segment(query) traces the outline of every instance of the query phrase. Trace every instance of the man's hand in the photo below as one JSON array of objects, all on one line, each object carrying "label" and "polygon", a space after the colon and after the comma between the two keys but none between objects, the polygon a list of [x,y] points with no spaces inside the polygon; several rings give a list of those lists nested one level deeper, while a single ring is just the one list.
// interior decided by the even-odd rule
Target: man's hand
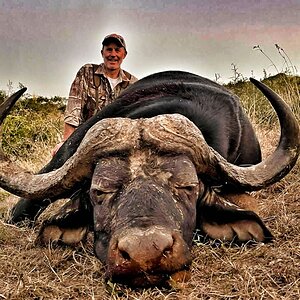
[{"label": "man's hand", "polygon": [[55,155],[62,145],[63,145],[64,141],[63,141],[59,143],[52,149],[51,153],[52,157]]},{"label": "man's hand", "polygon": [[69,124],[65,123],[64,125],[64,129],[63,138],[64,140],[59,143],[52,149],[51,153],[52,157],[54,156],[62,145],[75,130],[76,128],[73,126]]}]

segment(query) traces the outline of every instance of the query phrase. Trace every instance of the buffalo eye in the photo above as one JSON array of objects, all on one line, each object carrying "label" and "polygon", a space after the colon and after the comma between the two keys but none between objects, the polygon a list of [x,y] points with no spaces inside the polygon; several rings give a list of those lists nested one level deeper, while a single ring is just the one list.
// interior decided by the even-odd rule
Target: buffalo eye
[{"label": "buffalo eye", "polygon": [[199,186],[197,185],[180,185],[175,187],[179,190],[187,191],[185,192],[191,193],[195,191],[195,189]]},{"label": "buffalo eye", "polygon": [[109,200],[115,193],[115,191],[108,191],[101,190],[97,188],[96,190],[95,188],[90,190],[90,197],[92,201],[93,205],[100,205],[102,204],[104,200]]},{"label": "buffalo eye", "polygon": [[179,191],[185,192],[187,195],[191,195],[197,193],[198,193],[198,184],[191,184],[183,185],[179,184],[181,185],[175,185],[175,188]]}]

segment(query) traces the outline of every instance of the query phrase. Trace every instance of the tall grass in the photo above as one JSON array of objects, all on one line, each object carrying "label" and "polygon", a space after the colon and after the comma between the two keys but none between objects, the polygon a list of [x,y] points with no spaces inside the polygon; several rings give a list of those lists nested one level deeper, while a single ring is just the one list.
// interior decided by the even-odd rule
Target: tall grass
[{"label": "tall grass", "polygon": [[[261,53],[276,71],[276,75],[268,75],[264,68],[264,78],[261,80],[284,99],[289,105],[295,114],[297,119],[300,120],[300,78],[297,74],[297,69],[284,49],[277,44],[274,44],[283,62],[283,66],[281,69],[277,67],[272,58],[264,51],[260,45],[253,46],[253,49]],[[231,82],[225,86],[239,97],[247,113],[255,124],[268,125],[266,126],[272,125],[278,120],[275,113],[271,106],[259,90],[245,77],[239,72],[236,65],[232,64],[233,75],[231,78]]]},{"label": "tall grass", "polygon": [[50,159],[50,150],[57,142],[61,137],[63,123],[62,112],[64,109],[64,102],[62,98],[55,97],[49,99],[42,97],[33,97],[29,95],[25,95],[17,104],[9,116],[6,118],[2,127],[2,147],[5,153],[11,157],[25,162],[28,160],[30,164],[38,165],[39,167],[44,164],[46,160]]},{"label": "tall grass", "polygon": [[[263,94],[248,80],[244,80],[236,83],[230,83],[225,86],[239,97],[246,112],[253,122],[266,126],[270,126],[277,122],[277,117],[273,109]],[[300,77],[281,73],[267,78],[261,81],[271,88],[285,100],[291,108],[296,116],[297,119],[300,120],[300,99],[299,95],[300,87]]]}]

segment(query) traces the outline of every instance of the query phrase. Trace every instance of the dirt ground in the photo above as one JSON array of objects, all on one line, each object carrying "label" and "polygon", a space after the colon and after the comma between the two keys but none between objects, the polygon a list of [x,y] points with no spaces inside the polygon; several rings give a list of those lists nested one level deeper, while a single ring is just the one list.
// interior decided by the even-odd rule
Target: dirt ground
[{"label": "dirt ground", "polygon": [[[258,199],[260,215],[276,238],[272,244],[245,245],[240,247],[221,244],[217,246],[198,242],[196,236],[192,251],[194,257],[191,269],[192,277],[187,283],[174,285],[168,289],[151,288],[147,289],[133,289],[103,281],[104,266],[94,257],[92,249],[92,240],[75,248],[67,247],[63,248],[39,247],[35,245],[35,240],[39,227],[32,229],[15,227],[5,223],[7,212],[17,199],[4,193],[3,199],[0,203],[0,299],[53,299],[138,299],[142,300],[149,299],[223,299],[276,299],[295,300],[300,299],[300,202],[299,198],[300,182],[300,166],[299,161],[293,171],[280,182],[264,190],[253,194]],[[261,130],[260,137],[265,156],[275,148],[277,138],[273,131]]]}]

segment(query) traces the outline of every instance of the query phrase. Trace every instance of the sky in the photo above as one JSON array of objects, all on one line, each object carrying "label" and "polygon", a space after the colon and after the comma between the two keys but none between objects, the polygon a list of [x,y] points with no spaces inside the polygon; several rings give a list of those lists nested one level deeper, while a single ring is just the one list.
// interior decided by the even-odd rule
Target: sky
[{"label": "sky", "polygon": [[[179,70],[191,72],[224,83],[229,81],[233,75],[233,64],[244,77],[263,78],[263,69],[269,74],[274,74],[287,68],[285,62],[274,45],[279,45],[288,56],[287,62],[300,70],[300,0],[168,0],[114,0],[0,0],[0,89],[7,91],[9,81],[17,89],[19,82],[26,86],[30,94],[46,96],[67,96],[72,82],[79,68],[86,63],[102,63],[101,50],[103,37],[111,33],[121,34],[125,38],[128,54],[121,67],[139,78],[165,70]],[[252,48],[258,44],[265,54]]]}]

